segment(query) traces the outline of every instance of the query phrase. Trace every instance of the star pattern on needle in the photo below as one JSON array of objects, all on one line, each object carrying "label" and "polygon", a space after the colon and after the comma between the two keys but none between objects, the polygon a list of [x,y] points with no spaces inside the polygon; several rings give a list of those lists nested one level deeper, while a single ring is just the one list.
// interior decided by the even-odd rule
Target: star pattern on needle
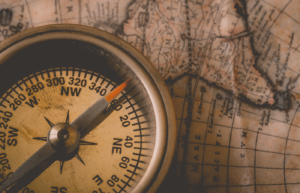
[{"label": "star pattern on needle", "polygon": [[[85,165],[84,161],[83,160],[79,155],[78,152],[78,147],[77,150],[75,150],[73,154],[72,152],[70,156],[61,156],[59,160],[60,160],[60,173],[62,174],[64,163],[68,160],[72,159],[74,157],[80,161],[81,163]],[[79,145],[97,145],[97,143],[90,142],[82,140],[80,140],[79,143]],[[32,139],[36,140],[45,141],[47,142],[47,137],[35,137]],[[47,122],[51,128],[55,125],[48,119],[49,118],[44,117]],[[65,123],[69,124],[69,111],[68,111]]]}]

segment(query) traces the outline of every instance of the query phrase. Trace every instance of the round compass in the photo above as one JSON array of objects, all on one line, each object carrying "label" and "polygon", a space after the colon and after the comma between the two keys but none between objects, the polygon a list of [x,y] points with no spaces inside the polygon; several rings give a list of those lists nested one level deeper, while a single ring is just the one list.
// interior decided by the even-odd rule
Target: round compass
[{"label": "round compass", "polygon": [[0,188],[0,192],[20,192],[24,193],[51,192],[82,192],[99,193],[130,192],[153,192],[159,187],[165,176],[171,163],[175,144],[175,118],[170,97],[163,81],[159,76],[154,67],[135,49],[115,36],[93,28],[76,25],[52,25],[32,29],[13,36],[0,44]]}]

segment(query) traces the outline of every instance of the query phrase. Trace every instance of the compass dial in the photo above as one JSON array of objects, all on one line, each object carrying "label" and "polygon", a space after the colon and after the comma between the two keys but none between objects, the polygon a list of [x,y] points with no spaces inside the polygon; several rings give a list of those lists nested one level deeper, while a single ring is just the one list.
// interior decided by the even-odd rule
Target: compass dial
[{"label": "compass dial", "polygon": [[[79,143],[79,151],[71,158],[61,158],[48,169],[28,187],[36,192],[41,192],[46,188],[50,190],[54,187],[60,187],[71,192],[78,190],[99,190],[107,192],[120,192],[124,189],[129,190],[134,181],[139,181],[148,165],[153,152],[154,144],[150,142],[155,140],[155,121],[152,108],[148,101],[147,96],[143,96],[142,88],[135,87],[123,93],[124,98],[121,103],[115,106],[115,110],[99,126],[82,138]],[[7,142],[0,145],[5,152],[1,154],[3,166],[2,175],[12,172],[44,144],[47,140],[47,134],[52,126],[62,123],[70,123],[100,98],[115,88],[116,84],[110,80],[94,72],[89,72],[82,69],[65,69],[61,68],[38,72],[20,81],[9,90],[3,97],[0,107],[1,127],[5,130],[1,132],[2,140]],[[76,171],[80,171],[80,175],[75,175]],[[69,177],[71,177],[71,187]]]},{"label": "compass dial", "polygon": [[[103,40],[78,32],[72,28],[71,32],[59,31],[67,28],[60,26],[56,26],[50,30],[45,28],[42,34],[31,39],[27,36],[38,33],[31,32],[10,41],[14,42],[22,39],[23,44],[3,44],[0,69],[0,82],[6,81],[1,87],[0,110],[0,181],[2,185],[17,172],[19,168],[46,144],[50,143],[56,154],[39,165],[27,172],[25,176],[15,184],[10,185],[9,191],[34,192],[90,192],[94,193],[109,192],[154,191],[161,182],[156,182],[156,178],[161,181],[159,175],[162,169],[165,175],[172,156],[168,156],[169,160],[165,169],[163,166],[167,155],[171,153],[166,154],[169,134],[167,130],[169,122],[168,112],[165,108],[164,100],[151,75],[153,72],[145,70],[147,66],[142,66],[127,53]],[[110,103],[106,106],[97,123],[78,133],[79,143],[77,148],[71,152],[64,152],[62,146],[56,146],[51,139],[54,131],[57,140],[75,140],[70,131],[75,120],[87,111],[92,112],[87,109],[106,96],[125,80],[129,83],[123,91]]]}]

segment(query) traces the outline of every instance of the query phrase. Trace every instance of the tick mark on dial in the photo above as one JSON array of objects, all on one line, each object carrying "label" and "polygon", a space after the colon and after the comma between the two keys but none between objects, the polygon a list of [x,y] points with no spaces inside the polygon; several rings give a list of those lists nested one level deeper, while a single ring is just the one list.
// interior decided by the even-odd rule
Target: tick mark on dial
[{"label": "tick mark on dial", "polygon": [[34,137],[33,139],[37,140],[46,141],[47,141],[47,137]]},{"label": "tick mark on dial", "polygon": [[97,143],[89,142],[81,140],[79,141],[79,145],[97,145]]},{"label": "tick mark on dial", "polygon": [[45,117],[44,117],[48,123],[51,127],[51,129],[54,125],[50,120]]},{"label": "tick mark on dial", "polygon": [[69,124],[69,109],[68,111],[66,121],[67,124]]},{"label": "tick mark on dial", "polygon": [[79,161],[85,165],[85,164],[82,159],[79,155],[78,152],[75,156]]},{"label": "tick mark on dial", "polygon": [[63,166],[65,161],[64,160],[60,160],[60,174],[62,174]]}]

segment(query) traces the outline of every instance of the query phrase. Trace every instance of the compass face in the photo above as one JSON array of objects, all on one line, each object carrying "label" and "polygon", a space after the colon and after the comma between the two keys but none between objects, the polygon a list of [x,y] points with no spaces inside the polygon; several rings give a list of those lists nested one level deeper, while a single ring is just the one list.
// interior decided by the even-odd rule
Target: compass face
[{"label": "compass face", "polygon": [[[49,141],[50,130],[59,126],[67,127],[90,107],[113,90],[120,84],[126,80],[130,80],[128,85],[105,109],[105,117],[101,119],[100,124],[94,125],[81,132],[78,147],[70,153],[61,152],[60,147],[55,149],[58,153],[36,167],[14,185],[10,187],[11,191],[34,192],[91,192],[95,193],[112,192],[148,191],[158,184],[155,180],[160,173],[167,148],[167,135],[168,119],[162,95],[152,80],[151,74],[128,54],[100,39],[95,44],[95,38],[86,35],[67,32],[51,32],[35,37],[21,40],[26,44],[10,46],[2,48],[0,71],[0,82],[5,83],[0,89],[0,180],[2,184],[8,179],[12,177],[16,170]],[[72,134],[67,132],[58,132],[58,138],[72,140]]]},{"label": "compass face", "polygon": [[[139,181],[148,165],[153,152],[154,144],[150,142],[155,140],[155,122],[150,121],[153,114],[152,104],[147,104],[147,96],[137,95],[142,89],[135,88],[133,92],[136,96],[122,94],[124,98],[122,102],[115,107],[115,111],[98,126],[84,137],[79,143],[79,149],[72,158],[61,158],[56,162],[29,186],[36,192],[42,192],[47,186],[49,190],[53,187],[63,187],[71,192],[78,190],[97,190],[97,183],[102,191],[119,192],[124,189],[130,190],[130,186],[134,186],[133,181]],[[2,134],[7,141],[1,148],[7,152],[2,155],[7,168],[4,172],[12,172],[42,146],[46,143],[49,130],[55,125],[62,123],[70,123],[100,98],[104,96],[116,86],[114,82],[94,72],[89,72],[83,69],[66,69],[62,68],[43,71],[25,78],[11,88],[4,96],[0,108],[2,126],[5,130]],[[70,176],[72,180],[71,186],[67,186],[70,182]],[[81,175],[75,175],[79,170]]]}]

